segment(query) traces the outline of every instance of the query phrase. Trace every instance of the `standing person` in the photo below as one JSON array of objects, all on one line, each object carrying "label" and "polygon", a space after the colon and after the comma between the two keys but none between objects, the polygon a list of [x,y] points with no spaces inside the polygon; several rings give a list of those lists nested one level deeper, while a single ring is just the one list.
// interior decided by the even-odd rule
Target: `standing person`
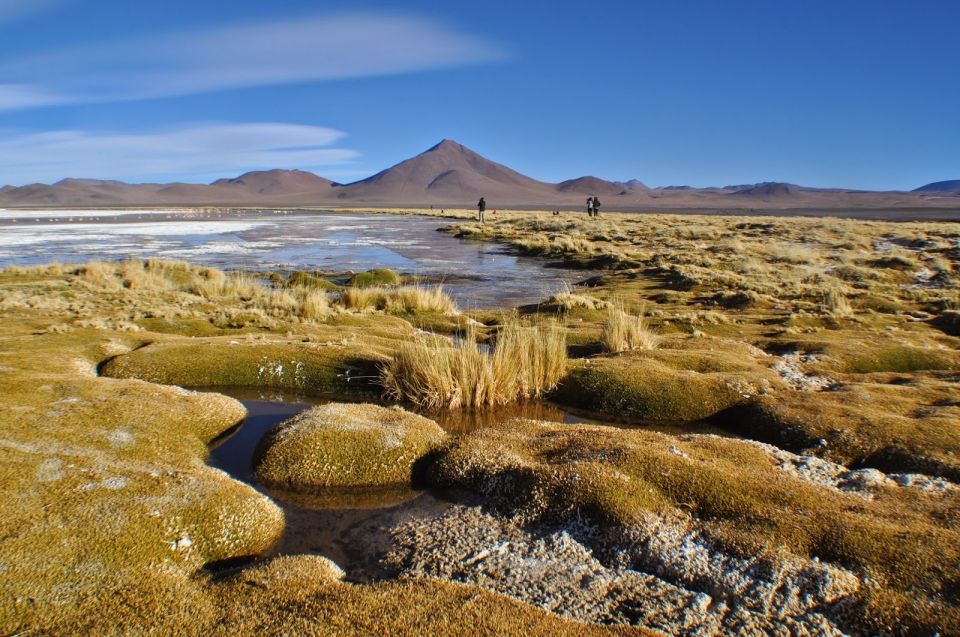
[{"label": "standing person", "polygon": [[593,217],[599,217],[599,211],[601,203],[598,197],[594,196],[592,205],[593,209]]},{"label": "standing person", "polygon": [[593,201],[592,197],[588,197],[586,201],[587,209],[588,216],[591,217],[593,216]]},{"label": "standing person", "polygon": [[480,223],[484,223],[485,219],[485,215],[486,205],[485,198],[481,197],[478,203],[478,216]]}]

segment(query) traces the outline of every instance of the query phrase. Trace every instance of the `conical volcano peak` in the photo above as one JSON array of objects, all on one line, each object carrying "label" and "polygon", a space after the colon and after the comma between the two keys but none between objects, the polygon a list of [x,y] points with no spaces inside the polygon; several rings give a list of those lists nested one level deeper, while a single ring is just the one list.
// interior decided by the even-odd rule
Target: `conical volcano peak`
[{"label": "conical volcano peak", "polygon": [[437,151],[446,152],[466,152],[473,153],[475,152],[456,141],[448,138],[444,138],[438,143],[426,150],[423,154]]}]

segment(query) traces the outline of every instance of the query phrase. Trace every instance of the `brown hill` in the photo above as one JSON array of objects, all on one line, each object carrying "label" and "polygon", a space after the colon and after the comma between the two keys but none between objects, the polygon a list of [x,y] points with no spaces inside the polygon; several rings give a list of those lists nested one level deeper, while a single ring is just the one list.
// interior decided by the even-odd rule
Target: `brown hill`
[{"label": "brown hill", "polygon": [[794,195],[798,193],[802,188],[793,184],[774,182],[766,182],[747,186],[739,187],[731,194],[735,196],[756,197],[780,197]]},{"label": "brown hill", "polygon": [[624,195],[628,193],[630,189],[626,184],[604,180],[593,176],[586,176],[561,182],[556,187],[557,191],[563,193],[575,193],[585,196],[593,195],[602,196],[615,196]]},{"label": "brown hill", "polygon": [[942,181],[930,183],[915,189],[913,192],[928,192],[933,193],[942,192],[953,193],[960,192],[960,180],[948,180],[946,181]]},{"label": "brown hill", "polygon": [[213,182],[210,186],[242,189],[250,194],[269,195],[278,194],[287,195],[298,193],[320,193],[332,187],[333,182],[310,172],[299,170],[276,170],[252,171],[231,179],[220,179]]},{"label": "brown hill", "polygon": [[555,194],[553,185],[532,179],[496,162],[490,161],[455,141],[446,139],[424,152],[363,180],[334,188],[337,199],[364,202],[404,202],[462,204],[466,200],[471,202],[482,196],[492,201],[498,200],[519,203],[532,203],[550,201]]}]

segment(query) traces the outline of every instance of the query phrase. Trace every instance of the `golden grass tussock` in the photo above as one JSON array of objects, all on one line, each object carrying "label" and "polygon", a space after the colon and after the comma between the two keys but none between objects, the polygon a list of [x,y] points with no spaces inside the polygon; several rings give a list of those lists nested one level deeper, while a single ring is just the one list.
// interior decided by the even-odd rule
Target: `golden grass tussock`
[{"label": "golden grass tussock", "polygon": [[298,304],[297,308],[299,316],[308,320],[321,320],[327,317],[332,310],[329,298],[325,292],[310,288],[303,287],[294,290],[294,294]]},{"label": "golden grass tussock", "polygon": [[392,313],[411,314],[421,312],[430,312],[451,315],[457,314],[458,310],[454,301],[444,293],[441,286],[432,287],[414,286],[386,287],[374,286],[370,287],[353,287],[343,290],[336,302],[347,310],[366,311],[378,310]]},{"label": "golden grass tussock", "polygon": [[509,321],[500,328],[492,351],[481,350],[472,332],[453,346],[449,340],[434,335],[424,336],[403,345],[382,371],[382,384],[393,398],[431,409],[464,409],[505,404],[523,399],[539,398],[554,388],[565,373],[567,357],[564,331],[554,323],[543,326],[523,326],[515,321]]},{"label": "golden grass tussock", "polygon": [[647,322],[642,312],[636,315],[628,313],[618,304],[614,304],[607,308],[607,315],[601,332],[600,341],[603,348],[606,352],[616,353],[631,350],[647,350],[656,348],[658,339],[655,333],[648,327]]},{"label": "golden grass tussock", "polygon": [[555,294],[548,300],[546,305],[551,306],[555,306],[566,312],[577,309],[592,310],[601,310],[606,309],[611,306],[610,302],[590,295],[576,292],[568,285],[564,285],[563,289],[559,292]]},{"label": "golden grass tussock", "polygon": [[198,279],[190,288],[190,292],[207,299],[235,298],[242,300],[249,300],[257,297],[263,289],[247,275],[240,273],[233,273],[228,275]]},{"label": "golden grass tussock", "polygon": [[848,318],[854,314],[853,308],[844,293],[838,287],[830,287],[825,292],[822,305],[824,313],[836,318]]},{"label": "golden grass tussock", "polygon": [[412,465],[442,441],[446,434],[435,422],[397,407],[388,408],[370,404],[329,403],[308,410],[280,424],[263,439],[258,450],[255,470],[258,481],[266,486],[300,491],[307,490],[410,485]]}]

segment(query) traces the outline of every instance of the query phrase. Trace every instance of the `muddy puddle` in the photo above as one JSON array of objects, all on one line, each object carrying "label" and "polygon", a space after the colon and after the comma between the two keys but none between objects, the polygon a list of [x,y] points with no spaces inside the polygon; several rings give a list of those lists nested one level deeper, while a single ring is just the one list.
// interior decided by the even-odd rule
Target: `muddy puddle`
[{"label": "muddy puddle", "polygon": [[[408,489],[379,489],[344,491],[314,495],[266,489],[256,483],[253,474],[254,455],[259,441],[272,427],[312,406],[331,401],[314,397],[254,388],[219,387],[194,389],[221,393],[239,399],[248,410],[248,416],[239,426],[212,443],[208,463],[270,495],[285,512],[287,527],[273,554],[318,554],[333,560],[344,570],[351,581],[366,582],[391,576],[379,563],[392,545],[391,529],[412,520],[439,517],[456,503],[464,504],[468,495]],[[518,417],[566,423],[607,424],[572,413],[552,404],[539,402],[473,412],[425,413],[453,435]],[[656,429],[673,433],[718,433],[706,424],[694,427]]]}]

